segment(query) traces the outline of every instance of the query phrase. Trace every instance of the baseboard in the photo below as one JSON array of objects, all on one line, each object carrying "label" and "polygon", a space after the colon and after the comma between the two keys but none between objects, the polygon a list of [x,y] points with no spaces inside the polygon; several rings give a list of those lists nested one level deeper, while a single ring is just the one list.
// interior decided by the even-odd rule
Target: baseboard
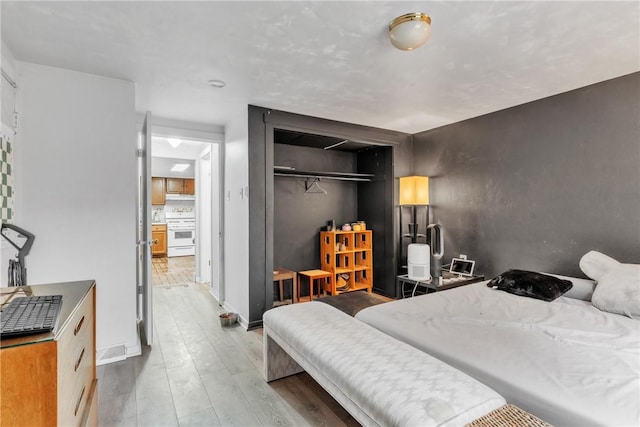
[{"label": "baseboard", "polygon": [[214,296],[213,290],[210,286],[208,292],[209,293],[220,307],[223,307],[223,304],[220,304],[218,297],[215,294]]},{"label": "baseboard", "polygon": [[259,329],[263,327],[263,321],[261,320],[257,320],[255,321],[249,322],[247,329],[248,331],[250,330]]}]

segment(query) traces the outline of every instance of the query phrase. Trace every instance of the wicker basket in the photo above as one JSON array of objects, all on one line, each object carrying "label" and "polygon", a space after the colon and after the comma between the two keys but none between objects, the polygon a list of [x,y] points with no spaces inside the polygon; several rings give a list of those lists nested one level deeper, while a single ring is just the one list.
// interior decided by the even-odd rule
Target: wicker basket
[{"label": "wicker basket", "polygon": [[512,404],[507,404],[468,424],[466,427],[552,427],[551,425],[545,422]]}]

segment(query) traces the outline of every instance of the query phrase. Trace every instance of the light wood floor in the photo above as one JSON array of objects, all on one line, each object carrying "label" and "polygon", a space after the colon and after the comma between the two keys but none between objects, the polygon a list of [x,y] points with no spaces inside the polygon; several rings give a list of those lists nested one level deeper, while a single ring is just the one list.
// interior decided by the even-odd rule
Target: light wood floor
[{"label": "light wood floor", "polygon": [[262,330],[246,332],[240,326],[222,328],[217,317],[221,309],[203,285],[188,283],[181,286],[154,287],[154,346],[145,349],[142,356],[98,367],[99,387],[99,414],[101,426],[353,426],[358,426],[357,422],[305,373],[266,384],[262,378]]}]

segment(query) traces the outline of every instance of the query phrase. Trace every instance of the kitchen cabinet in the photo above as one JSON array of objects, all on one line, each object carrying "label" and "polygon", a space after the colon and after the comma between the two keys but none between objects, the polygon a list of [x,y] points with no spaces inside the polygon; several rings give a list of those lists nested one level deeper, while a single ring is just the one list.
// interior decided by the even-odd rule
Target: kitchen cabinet
[{"label": "kitchen cabinet", "polygon": [[152,256],[156,257],[167,256],[167,224],[152,224],[152,241],[153,243],[151,248]]},{"label": "kitchen cabinet", "polygon": [[184,179],[184,194],[194,195],[195,193],[195,180],[193,179]]},{"label": "kitchen cabinet", "polygon": [[171,194],[187,194],[191,195],[195,194],[195,180],[190,178],[166,178],[166,193]]},{"label": "kitchen cabinet", "polygon": [[63,295],[57,326],[53,332],[6,338],[2,337],[0,353],[0,396],[0,426],[98,426],[97,412],[98,394],[96,367],[95,314],[96,287],[93,281],[73,282],[9,288],[14,295]]},{"label": "kitchen cabinet", "polygon": [[152,205],[163,205],[166,203],[165,188],[165,178],[157,177],[152,177]]},{"label": "kitchen cabinet", "polygon": [[170,194],[182,194],[183,192],[183,178],[166,178],[166,192]]}]

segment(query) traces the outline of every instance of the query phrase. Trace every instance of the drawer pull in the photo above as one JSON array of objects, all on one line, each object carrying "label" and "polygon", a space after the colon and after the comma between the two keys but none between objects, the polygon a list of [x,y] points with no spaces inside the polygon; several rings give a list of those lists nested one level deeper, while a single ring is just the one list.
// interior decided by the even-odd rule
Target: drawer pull
[{"label": "drawer pull", "polygon": [[85,317],[86,316],[82,316],[82,317],[77,325],[74,330],[74,336],[78,334],[80,331],[82,327]]},{"label": "drawer pull", "polygon": [[77,361],[74,368],[74,372],[77,371],[81,363],[83,357],[85,353],[85,348],[83,348]]},{"label": "drawer pull", "polygon": [[78,411],[82,401],[83,396],[85,391],[86,386],[87,385],[83,386],[80,396],[77,403],[76,404],[74,412],[74,416],[77,416]]}]

